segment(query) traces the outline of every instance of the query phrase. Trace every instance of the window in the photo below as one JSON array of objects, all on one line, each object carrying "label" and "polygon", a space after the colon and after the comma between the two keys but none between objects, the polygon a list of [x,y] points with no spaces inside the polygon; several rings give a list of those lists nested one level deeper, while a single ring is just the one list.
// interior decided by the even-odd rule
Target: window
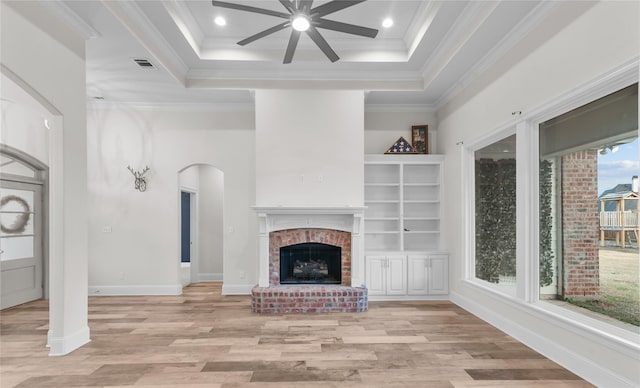
[{"label": "window", "polygon": [[539,249],[540,299],[560,299],[635,325],[640,325],[639,277],[638,234],[638,173],[640,169],[638,150],[638,88],[635,84],[540,124],[539,173]]},{"label": "window", "polygon": [[485,146],[474,151],[474,215],[475,256],[473,277],[491,283],[502,289],[510,289],[515,290],[516,280],[516,135],[514,134]]}]

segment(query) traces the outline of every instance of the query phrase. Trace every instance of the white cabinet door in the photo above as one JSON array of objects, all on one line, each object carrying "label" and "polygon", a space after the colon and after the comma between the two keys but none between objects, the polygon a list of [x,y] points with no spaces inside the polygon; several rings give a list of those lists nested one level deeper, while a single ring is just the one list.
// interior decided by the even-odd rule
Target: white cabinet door
[{"label": "white cabinet door", "polygon": [[408,295],[427,295],[429,291],[427,274],[428,270],[428,257],[425,255],[408,255]]},{"label": "white cabinet door", "polygon": [[406,295],[407,291],[406,280],[407,275],[406,256],[387,256],[387,295]]},{"label": "white cabinet door", "polygon": [[448,255],[429,255],[429,262],[430,260],[428,271],[429,274],[428,279],[428,293],[432,295],[441,294],[448,294],[449,291],[448,286]]},{"label": "white cabinet door", "polygon": [[365,259],[366,264],[365,271],[366,271],[365,276],[366,283],[369,295],[386,295],[386,256],[366,256]]}]

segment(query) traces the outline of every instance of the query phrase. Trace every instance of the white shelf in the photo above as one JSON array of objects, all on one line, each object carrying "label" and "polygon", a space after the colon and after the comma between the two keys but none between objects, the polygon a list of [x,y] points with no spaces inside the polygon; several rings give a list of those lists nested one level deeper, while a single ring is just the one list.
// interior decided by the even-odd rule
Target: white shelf
[{"label": "white shelf", "polygon": [[365,184],[364,189],[366,210],[364,215],[365,227],[365,252],[399,251],[404,252],[430,252],[442,249],[441,218],[442,163],[444,159],[441,155],[365,155]]}]

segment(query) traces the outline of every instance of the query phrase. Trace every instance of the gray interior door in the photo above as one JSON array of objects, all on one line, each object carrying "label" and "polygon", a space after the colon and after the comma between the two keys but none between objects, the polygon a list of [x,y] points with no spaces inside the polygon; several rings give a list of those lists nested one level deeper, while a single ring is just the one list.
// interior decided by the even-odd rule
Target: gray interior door
[{"label": "gray interior door", "polygon": [[0,308],[6,308],[38,299],[43,298],[43,256],[42,233],[42,186],[37,184],[23,183],[4,180],[0,180]]}]

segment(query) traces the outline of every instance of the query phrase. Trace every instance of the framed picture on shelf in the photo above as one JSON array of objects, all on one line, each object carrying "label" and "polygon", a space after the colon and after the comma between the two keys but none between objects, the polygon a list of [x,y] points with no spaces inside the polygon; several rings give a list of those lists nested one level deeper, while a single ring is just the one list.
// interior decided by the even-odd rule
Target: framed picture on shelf
[{"label": "framed picture on shelf", "polygon": [[424,154],[428,153],[428,125],[416,125],[412,127],[412,145],[414,149],[417,153]]}]

